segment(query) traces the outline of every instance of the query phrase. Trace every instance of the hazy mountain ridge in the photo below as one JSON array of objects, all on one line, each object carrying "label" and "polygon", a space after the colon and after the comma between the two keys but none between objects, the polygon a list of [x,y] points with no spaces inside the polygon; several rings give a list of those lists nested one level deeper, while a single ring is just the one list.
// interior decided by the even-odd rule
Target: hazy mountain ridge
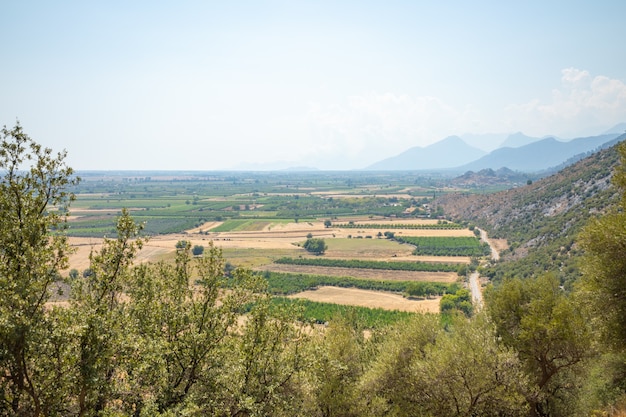
[{"label": "hazy mountain ridge", "polygon": [[526,172],[538,172],[561,164],[573,156],[593,150],[618,137],[617,133],[597,136],[577,138],[567,142],[559,141],[551,137],[547,138],[516,148],[500,148],[477,160],[458,168],[464,171],[469,170],[478,170],[490,168],[494,169],[506,167],[512,170]]},{"label": "hazy mountain ridge", "polygon": [[413,147],[396,156],[382,160],[367,167],[366,170],[418,170],[441,169],[451,168],[465,164],[483,156],[486,152],[469,145],[458,136],[450,136],[442,140],[426,147]]},{"label": "hazy mountain ridge", "polygon": [[[487,195],[452,194],[440,197],[436,202],[450,218],[468,220],[487,230],[493,238],[506,238],[512,249],[503,254],[503,260],[515,261],[497,265],[490,273],[495,279],[513,274],[517,276],[535,275],[540,271],[551,271],[559,275],[563,281],[571,281],[578,276],[576,260],[579,254],[574,242],[576,236],[592,215],[603,212],[618,200],[618,194],[611,182],[613,170],[619,161],[616,145],[599,151],[552,175],[525,186]],[[626,140],[626,133],[619,140]]]},{"label": "hazy mountain ridge", "polygon": [[525,173],[554,172],[553,168],[562,166],[568,161],[576,161],[576,157],[595,150],[624,133],[625,123],[621,123],[599,135],[580,137],[569,140],[561,140],[553,136],[541,138],[528,136],[520,132],[509,134],[500,146],[488,153],[476,147],[469,145],[468,141],[478,143],[487,138],[502,137],[496,134],[473,135],[469,134],[463,135],[467,140],[457,136],[450,136],[426,147],[413,147],[397,155],[369,165],[365,170],[380,170],[384,171],[411,170],[451,171],[462,172],[504,168]]},{"label": "hazy mountain ridge", "polygon": [[528,145],[534,142],[541,140],[541,138],[531,137],[526,135],[521,132],[517,132],[508,136],[505,140],[499,147],[500,148],[508,147],[512,148],[516,148]]}]

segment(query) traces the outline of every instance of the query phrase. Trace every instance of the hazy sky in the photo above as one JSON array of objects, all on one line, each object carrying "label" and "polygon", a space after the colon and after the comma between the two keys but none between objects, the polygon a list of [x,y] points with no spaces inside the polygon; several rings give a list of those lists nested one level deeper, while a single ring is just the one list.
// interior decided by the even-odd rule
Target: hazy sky
[{"label": "hazy sky", "polygon": [[425,146],[450,135],[516,132],[537,136],[552,134],[565,138],[601,132],[626,119],[626,2],[620,1],[350,1],[32,1],[5,0],[0,3],[0,125],[13,126],[18,119],[33,139],[56,150],[68,149],[70,165],[77,169],[175,169],[216,170],[280,161],[289,166],[313,166],[325,169],[361,168],[414,146]]}]

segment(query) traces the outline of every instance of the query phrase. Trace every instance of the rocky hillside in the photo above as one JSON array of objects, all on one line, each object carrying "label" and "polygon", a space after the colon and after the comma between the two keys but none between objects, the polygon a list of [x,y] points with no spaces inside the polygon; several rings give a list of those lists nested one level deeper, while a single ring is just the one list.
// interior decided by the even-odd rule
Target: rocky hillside
[{"label": "rocky hillside", "polygon": [[[556,272],[564,282],[571,282],[578,277],[576,261],[578,251],[575,242],[577,234],[590,217],[604,211],[618,199],[617,193],[611,183],[612,170],[619,162],[618,149],[614,146],[598,152],[550,176],[524,186],[497,193],[485,195],[467,194],[446,195],[439,198],[436,203],[441,206],[448,217],[470,221],[487,230],[492,237],[507,239],[511,248],[503,254],[503,262],[487,272],[496,280],[508,275],[522,276],[535,275],[544,271]],[[624,134],[620,139],[626,139]]]}]

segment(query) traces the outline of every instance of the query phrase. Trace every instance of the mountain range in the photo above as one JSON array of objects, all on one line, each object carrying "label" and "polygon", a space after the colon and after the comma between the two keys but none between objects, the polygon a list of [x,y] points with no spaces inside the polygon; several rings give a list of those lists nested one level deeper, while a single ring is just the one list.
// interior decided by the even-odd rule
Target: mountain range
[{"label": "mountain range", "polygon": [[469,145],[458,136],[450,136],[442,140],[426,147],[413,147],[396,156],[382,160],[367,167],[366,170],[432,170],[452,168],[465,164],[478,159],[486,155],[486,152]]},{"label": "mountain range", "polygon": [[610,146],[613,142],[623,131],[624,124],[619,124],[602,135],[576,138],[568,141],[559,140],[553,137],[539,138],[527,136],[520,132],[508,136],[500,147],[488,153],[467,144],[464,140],[457,136],[451,136],[426,147],[413,147],[393,157],[387,158],[368,166],[364,170],[390,171],[399,170],[416,170],[425,171],[444,170],[456,172],[476,171],[486,169],[494,169],[506,168],[516,171],[531,173],[545,171],[565,163],[578,155],[582,156],[601,147]]}]

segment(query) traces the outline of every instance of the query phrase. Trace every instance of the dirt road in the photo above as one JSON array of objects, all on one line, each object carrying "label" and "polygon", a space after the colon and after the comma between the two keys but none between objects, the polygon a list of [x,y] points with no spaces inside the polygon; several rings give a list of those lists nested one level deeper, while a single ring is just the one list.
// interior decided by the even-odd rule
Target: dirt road
[{"label": "dirt road", "polygon": [[483,229],[478,229],[480,232],[480,237],[482,241],[487,243],[490,247],[491,251],[491,256],[494,261],[498,261],[500,257],[499,253],[497,249],[493,243],[489,240],[486,231],[482,230]]},{"label": "dirt road", "polygon": [[482,309],[483,304],[483,300],[480,282],[480,277],[478,272],[472,272],[469,277],[469,281],[472,298],[473,303],[477,310]]}]

